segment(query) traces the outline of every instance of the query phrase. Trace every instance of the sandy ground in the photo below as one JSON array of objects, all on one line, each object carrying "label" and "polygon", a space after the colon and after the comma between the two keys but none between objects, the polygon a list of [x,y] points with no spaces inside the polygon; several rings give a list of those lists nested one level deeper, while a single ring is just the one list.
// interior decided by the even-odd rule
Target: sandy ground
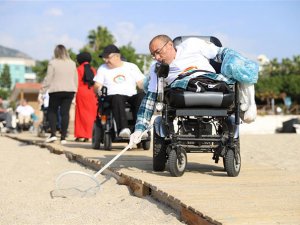
[{"label": "sandy ground", "polygon": [[174,211],[154,201],[150,198],[142,198],[134,197],[126,186],[116,184],[116,180],[112,177],[100,175],[100,180],[104,181],[99,192],[95,196],[87,198],[52,198],[51,193],[55,188],[55,179],[60,173],[70,170],[79,170],[94,173],[79,165],[68,161],[64,155],[59,156],[51,153],[47,150],[33,145],[29,145],[4,137],[0,136],[0,200],[0,224],[6,225],[11,224],[81,224],[106,224],[104,225],[131,224],[155,225],[162,224],[182,224],[176,217]]}]

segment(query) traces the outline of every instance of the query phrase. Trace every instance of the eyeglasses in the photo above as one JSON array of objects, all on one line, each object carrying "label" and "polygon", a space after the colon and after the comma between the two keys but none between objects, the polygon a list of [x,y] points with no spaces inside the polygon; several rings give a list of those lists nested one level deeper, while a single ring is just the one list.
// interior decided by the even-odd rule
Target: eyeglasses
[{"label": "eyeglasses", "polygon": [[151,53],[152,57],[155,58],[157,54],[158,55],[161,54],[161,53],[163,49],[168,43],[170,41],[167,41],[162,47],[158,49]]}]

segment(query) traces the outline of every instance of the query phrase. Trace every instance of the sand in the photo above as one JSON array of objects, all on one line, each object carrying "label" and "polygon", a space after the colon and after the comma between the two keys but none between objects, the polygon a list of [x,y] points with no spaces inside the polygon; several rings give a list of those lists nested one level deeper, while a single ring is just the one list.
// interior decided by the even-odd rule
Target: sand
[{"label": "sand", "polygon": [[89,173],[94,173],[76,163],[69,162],[64,155],[58,155],[50,153],[47,149],[32,145],[28,145],[11,139],[6,137],[0,136],[0,185],[0,224],[40,224],[70,224],[74,225],[79,224],[102,224],[109,225],[128,224],[132,225],[137,224],[149,225],[170,224],[174,225],[181,224],[173,210],[151,199],[150,197],[140,198],[133,196],[127,186],[117,184],[115,178],[108,176],[100,175],[100,180],[102,180],[101,190],[94,197],[52,198],[51,193],[55,188],[55,178],[64,171],[73,170],[85,171]]}]

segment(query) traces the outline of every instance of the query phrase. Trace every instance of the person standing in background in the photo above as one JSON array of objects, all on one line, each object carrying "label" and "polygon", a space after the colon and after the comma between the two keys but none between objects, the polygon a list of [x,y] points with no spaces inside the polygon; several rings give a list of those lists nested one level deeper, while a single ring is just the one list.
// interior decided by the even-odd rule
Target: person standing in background
[{"label": "person standing in background", "polygon": [[49,95],[49,99],[48,116],[51,133],[50,137],[46,139],[47,143],[53,142],[57,140],[56,134],[57,114],[58,109],[60,106],[61,119],[62,117],[61,126],[61,144],[66,144],[66,138],[69,122],[69,115],[71,104],[78,87],[78,77],[77,73],[76,64],[73,60],[70,59],[68,52],[64,45],[59,44],[55,47],[54,52],[54,58],[49,62],[46,76],[43,81],[42,86],[41,93],[44,94],[48,91]]},{"label": "person standing in background", "polygon": [[79,141],[82,137],[84,142],[85,142],[92,138],[92,131],[97,112],[97,98],[94,92],[93,88],[94,82],[93,80],[96,73],[96,70],[92,67],[90,65],[92,58],[89,52],[83,52],[77,55],[77,61],[79,65],[77,68],[78,74],[78,88],[76,96],[75,124],[75,130],[74,134],[75,138],[75,141]]}]

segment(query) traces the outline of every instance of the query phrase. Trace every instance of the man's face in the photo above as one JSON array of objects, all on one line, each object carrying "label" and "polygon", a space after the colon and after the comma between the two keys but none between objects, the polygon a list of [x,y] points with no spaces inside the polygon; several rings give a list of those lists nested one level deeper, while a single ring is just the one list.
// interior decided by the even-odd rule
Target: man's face
[{"label": "man's face", "polygon": [[153,58],[154,59],[160,62],[165,62],[163,63],[169,64],[173,61],[175,57],[175,53],[172,42],[170,41],[164,41],[157,39],[152,42],[149,48],[150,48],[150,52]]},{"label": "man's face", "polygon": [[120,60],[119,54],[117,53],[112,53],[107,56],[103,57],[104,62],[106,63],[109,68],[113,68],[117,67],[118,64]]}]

